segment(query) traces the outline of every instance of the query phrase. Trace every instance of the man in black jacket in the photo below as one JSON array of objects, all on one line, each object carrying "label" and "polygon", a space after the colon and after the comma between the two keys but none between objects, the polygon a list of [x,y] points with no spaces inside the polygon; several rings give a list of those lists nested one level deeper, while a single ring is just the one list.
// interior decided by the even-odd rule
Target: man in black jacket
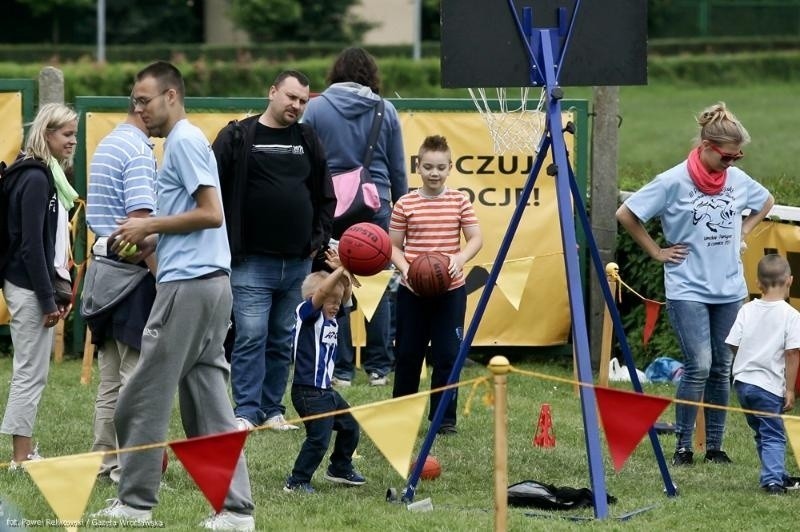
[{"label": "man in black jacket", "polygon": [[291,361],[291,335],[294,309],[301,302],[300,285],[310,271],[312,258],[329,240],[336,201],[322,145],[311,127],[298,122],[309,99],[309,82],[305,75],[296,71],[285,71],[278,76],[269,90],[269,104],[262,114],[231,123],[221,130],[213,144],[218,166],[232,260],[233,313],[236,333],[231,358],[231,379],[237,419],[242,429],[262,424],[277,430],[291,430],[299,427],[286,423],[282,399],[286,389]]}]

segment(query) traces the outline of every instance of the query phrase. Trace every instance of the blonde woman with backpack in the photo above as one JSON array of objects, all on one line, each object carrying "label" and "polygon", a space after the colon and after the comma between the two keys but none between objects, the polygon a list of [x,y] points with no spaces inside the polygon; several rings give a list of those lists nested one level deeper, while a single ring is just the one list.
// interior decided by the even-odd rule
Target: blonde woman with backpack
[{"label": "blonde woman with backpack", "polygon": [[5,172],[2,180],[3,194],[7,207],[3,213],[8,231],[8,248],[2,263],[3,295],[11,316],[10,329],[14,350],[13,370],[8,399],[0,428],[0,433],[12,436],[13,455],[10,470],[19,470],[21,461],[41,459],[32,437],[38,406],[48,375],[50,354],[54,338],[54,326],[69,313],[71,304],[69,292],[68,249],[69,242],[68,213],[77,195],[66,178],[65,171],[71,164],[77,137],[78,116],[75,111],[61,104],[46,104],[40,108],[30,128],[23,152]]}]

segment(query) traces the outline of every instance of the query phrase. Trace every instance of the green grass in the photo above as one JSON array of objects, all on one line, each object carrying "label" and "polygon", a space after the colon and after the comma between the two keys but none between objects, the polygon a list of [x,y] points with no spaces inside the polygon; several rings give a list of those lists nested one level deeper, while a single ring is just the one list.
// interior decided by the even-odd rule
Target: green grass
[{"label": "green grass", "polygon": [[[403,488],[404,483],[363,432],[356,465],[369,480],[365,487],[345,489],[325,483],[319,470],[313,482],[318,491],[313,497],[282,493],[282,485],[304,437],[302,430],[285,433],[261,431],[249,435],[246,450],[259,530],[362,530],[409,531],[491,530],[493,523],[493,412],[482,403],[479,392],[468,416],[460,412],[459,435],[437,438],[433,451],[443,465],[443,475],[438,481],[420,481],[415,500],[431,497],[435,511],[414,514],[401,505],[384,502],[387,487]],[[693,467],[671,470],[681,496],[671,500],[662,493],[663,484],[647,438],[638,448],[620,474],[614,474],[603,443],[607,490],[620,501],[609,509],[613,518],[655,504],[655,508],[623,522],[613,519],[578,524],[554,513],[551,518],[528,517],[522,509],[509,509],[509,530],[633,530],[695,529],[787,530],[796,522],[797,492],[780,498],[763,495],[758,489],[758,463],[751,434],[742,414],[730,413],[725,447],[736,463],[730,466],[698,464]],[[532,479],[561,486],[590,487],[579,401],[570,385],[512,373],[509,377],[509,483]],[[90,386],[79,385],[79,361],[69,360],[52,368],[34,433],[44,455],[50,457],[85,452],[91,444],[91,428],[95,382]],[[168,530],[195,530],[197,522],[210,510],[207,502],[174,456],[165,478],[170,489],[163,489],[153,518],[164,522]],[[10,502],[28,519],[54,519],[52,511],[28,476],[0,471],[0,491],[6,510]],[[544,403],[551,403],[557,446],[550,450],[531,446],[540,407]],[[362,374],[355,385],[342,393],[353,406],[389,398],[389,387],[368,387]],[[518,367],[560,377],[572,377],[572,369],[556,363],[520,359]],[[116,492],[109,483],[97,483],[86,512],[98,510]],[[6,398],[12,360],[6,357],[0,359],[0,397]],[[669,385],[649,385],[648,393],[671,397],[675,390]],[[463,380],[487,374],[483,365],[465,367]],[[670,457],[674,446],[673,437],[660,436],[664,452]],[[182,439],[177,414],[173,417],[170,438]],[[3,461],[10,456],[10,440],[3,437]],[[791,455],[786,459],[794,475],[798,472]],[[591,509],[567,514],[592,517]],[[469,390],[462,388],[460,396],[462,409]],[[417,444],[421,444],[428,422],[424,422]],[[671,410],[662,419],[674,419]]]}]

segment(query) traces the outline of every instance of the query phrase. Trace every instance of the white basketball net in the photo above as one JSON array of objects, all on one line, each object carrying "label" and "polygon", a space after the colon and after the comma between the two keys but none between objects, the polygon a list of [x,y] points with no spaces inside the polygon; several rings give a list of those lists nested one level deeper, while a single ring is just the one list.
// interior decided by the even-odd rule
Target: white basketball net
[{"label": "white basketball net", "polygon": [[509,110],[509,102],[518,103],[513,100],[509,100],[509,91],[505,88],[496,88],[496,102],[487,98],[485,88],[468,89],[473,101],[486,124],[492,139],[495,153],[500,154],[508,152],[531,153],[536,153],[542,136],[545,130],[545,114],[542,110],[546,101],[544,87],[540,92],[538,101],[529,99],[529,91],[534,89],[524,87],[519,89],[519,106]]}]

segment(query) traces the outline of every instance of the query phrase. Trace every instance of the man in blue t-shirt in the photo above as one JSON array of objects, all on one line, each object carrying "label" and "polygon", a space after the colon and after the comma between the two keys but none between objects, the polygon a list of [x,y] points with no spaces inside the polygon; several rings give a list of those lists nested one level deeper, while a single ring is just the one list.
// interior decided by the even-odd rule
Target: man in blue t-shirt
[{"label": "man in blue t-shirt", "polygon": [[[183,426],[188,438],[236,431],[235,417],[227,394],[228,365],[224,357],[223,342],[228,329],[232,298],[229,279],[230,259],[214,155],[203,133],[185,118],[183,78],[177,68],[167,62],[155,62],[138,73],[132,96],[134,106],[152,135],[166,137],[164,159],[157,180],[157,216],[146,218],[127,218],[111,236],[116,238],[115,250],[136,243],[142,255],[151,254],[157,242],[157,296],[143,334],[139,366],[120,395],[115,418],[120,447],[129,448],[146,446],[166,441],[174,394],[178,392]],[[121,455],[122,469],[117,499],[94,516],[132,521],[150,521],[157,498],[161,475],[162,449],[156,448]],[[201,522],[202,527],[215,530],[255,530],[253,503],[244,453],[239,456],[222,510]]]}]

